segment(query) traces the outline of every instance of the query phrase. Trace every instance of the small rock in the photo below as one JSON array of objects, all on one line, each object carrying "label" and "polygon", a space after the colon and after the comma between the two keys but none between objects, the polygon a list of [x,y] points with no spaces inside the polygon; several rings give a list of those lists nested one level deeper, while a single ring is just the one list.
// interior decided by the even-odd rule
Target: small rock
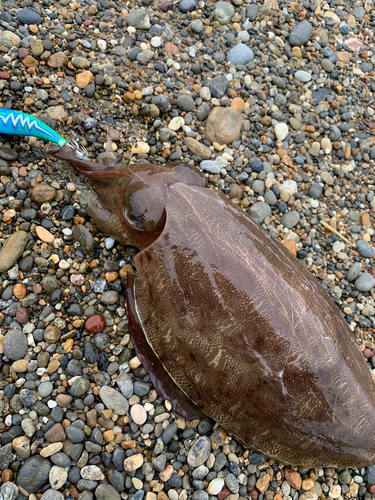
[{"label": "small rock", "polygon": [[120,415],[124,415],[128,412],[129,404],[125,397],[118,391],[114,389],[107,386],[101,386],[99,393],[100,397],[107,408],[112,409],[116,414]]},{"label": "small rock", "polygon": [[282,141],[288,136],[289,132],[288,125],[285,123],[278,123],[275,127],[274,131],[275,133],[276,138],[281,141]]},{"label": "small rock", "polygon": [[198,141],[197,140],[190,137],[186,137],[184,141],[184,143],[188,148],[191,153],[202,158],[210,158],[212,153],[211,152],[210,148],[209,148]]},{"label": "small rock", "polygon": [[93,73],[88,70],[86,70],[76,75],[76,83],[78,88],[83,89],[91,83],[94,77]]},{"label": "small rock", "polygon": [[219,22],[220,24],[224,25],[229,24],[235,12],[233,5],[232,5],[228,2],[223,1],[219,1],[215,3],[215,4],[213,12],[214,12],[215,20]]},{"label": "small rock", "polygon": [[145,423],[147,419],[147,413],[143,406],[138,404],[136,404],[131,407],[131,412],[130,410],[132,420],[138,425],[141,425]]},{"label": "small rock", "polygon": [[367,273],[361,273],[356,279],[354,283],[355,288],[359,291],[362,292],[367,292],[369,291],[374,287],[375,283],[375,279],[371,274]]},{"label": "small rock", "polygon": [[297,490],[297,491],[301,489],[302,483],[302,478],[300,474],[296,471],[289,469],[285,469],[284,473],[286,481],[287,481],[290,486]]},{"label": "small rock", "polygon": [[[252,50],[248,46],[241,43],[242,44],[238,44],[229,51],[226,58],[227,62],[228,62],[234,65],[245,65],[254,59],[254,54]],[[228,2],[223,2],[226,3]]]},{"label": "small rock", "polygon": [[66,482],[68,477],[68,473],[64,468],[53,465],[49,473],[49,481],[52,488],[56,490],[60,489],[65,483]]},{"label": "small rock", "polygon": [[40,489],[48,482],[49,478],[49,474],[51,467],[49,460],[43,458],[38,455],[35,455],[25,460],[26,461],[20,467],[17,479],[16,484],[24,489],[29,493],[36,493]]},{"label": "small rock", "polygon": [[16,262],[23,252],[27,243],[28,239],[28,234],[24,231],[17,231],[9,236],[6,240],[0,252],[0,272],[5,272],[9,270]]},{"label": "small rock", "polygon": [[23,358],[27,352],[28,348],[27,340],[26,336],[22,331],[18,330],[9,330],[5,335],[3,342],[3,351],[5,356],[12,360],[18,360]]},{"label": "small rock", "polygon": [[301,46],[307,43],[310,39],[312,35],[312,30],[313,32],[312,25],[307,21],[302,21],[295,26],[292,30],[289,35],[289,42],[291,46]]},{"label": "small rock", "polygon": [[215,478],[209,483],[208,490],[207,490],[210,496],[211,495],[215,496],[223,489],[224,483],[224,479],[222,478]]},{"label": "small rock", "polygon": [[251,217],[259,224],[262,224],[265,218],[267,217],[271,217],[272,213],[271,207],[266,203],[264,202],[257,202],[249,208],[248,212]]},{"label": "small rock", "polygon": [[132,472],[142,467],[144,459],[143,458],[142,454],[136,454],[129,457],[124,460],[124,470],[127,472]]},{"label": "small rock", "polygon": [[361,239],[357,241],[356,247],[358,252],[362,257],[367,258],[371,258],[374,256],[375,250],[374,252],[374,247],[369,243]]},{"label": "small rock", "polygon": [[86,479],[96,481],[101,481],[105,479],[105,477],[103,473],[99,467],[95,465],[93,465],[83,466],[80,472],[83,479]]},{"label": "small rock", "polygon": [[211,443],[210,439],[206,436],[202,436],[195,441],[193,445],[188,452],[187,461],[190,466],[195,468],[205,463],[209,456],[211,449]]},{"label": "small rock", "polygon": [[289,211],[282,215],[281,222],[282,223],[285,228],[286,226],[289,230],[290,229],[294,228],[298,223],[300,219],[300,216],[298,212],[294,211]]},{"label": "small rock", "polygon": [[185,13],[193,11],[197,8],[197,4],[196,4],[195,0],[181,0],[177,5],[178,8],[180,12]]},{"label": "small rock", "polygon": [[239,139],[243,120],[240,112],[230,107],[229,108],[215,107],[208,116],[205,128],[205,136],[211,143],[216,142],[219,144],[230,144],[234,141]]},{"label": "small rock", "polygon": [[32,9],[28,8],[28,9],[19,10],[17,14],[17,20],[22,24],[32,25],[34,24],[39,25],[42,21],[42,19],[40,15]]}]

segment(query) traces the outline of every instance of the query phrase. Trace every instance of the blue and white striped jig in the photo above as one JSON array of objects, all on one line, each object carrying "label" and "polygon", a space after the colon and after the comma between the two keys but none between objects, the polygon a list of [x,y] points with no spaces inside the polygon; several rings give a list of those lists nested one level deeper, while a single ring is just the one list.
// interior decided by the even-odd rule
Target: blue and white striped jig
[{"label": "blue and white striped jig", "polygon": [[6,134],[28,136],[38,137],[38,138],[53,142],[62,147],[66,144],[67,140],[62,137],[50,127],[38,119],[25,113],[7,109],[0,108],[0,134]]},{"label": "blue and white striped jig", "polygon": [[68,146],[73,149],[76,156],[81,159],[86,159],[88,156],[87,150],[74,139],[68,141],[39,119],[31,115],[21,112],[8,109],[0,108],[0,134],[5,134],[37,137],[44,140],[52,142],[61,147]]}]

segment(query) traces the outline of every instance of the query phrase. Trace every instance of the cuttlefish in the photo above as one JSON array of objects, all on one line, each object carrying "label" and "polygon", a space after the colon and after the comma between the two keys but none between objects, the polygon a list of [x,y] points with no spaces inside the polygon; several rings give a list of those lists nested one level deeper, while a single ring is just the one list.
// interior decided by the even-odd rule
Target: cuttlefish
[{"label": "cuttlefish", "polygon": [[209,417],[217,422],[242,444],[285,463],[318,467],[328,466],[355,467],[375,464],[375,387],[370,371],[349,327],[335,304],[312,274],[283,246],[222,193],[208,188],[205,178],[190,164],[177,162],[163,167],[141,162],[124,166],[118,164],[112,152],[103,153],[105,164],[92,162],[77,156],[70,146],[65,146],[52,155],[57,158],[69,162],[79,174],[88,178],[91,188],[86,194],[87,210],[99,229],[123,244],[136,246],[140,250],[134,261],[136,272],[127,275],[127,308],[132,342],[159,395],[171,402],[174,410],[186,418]]}]

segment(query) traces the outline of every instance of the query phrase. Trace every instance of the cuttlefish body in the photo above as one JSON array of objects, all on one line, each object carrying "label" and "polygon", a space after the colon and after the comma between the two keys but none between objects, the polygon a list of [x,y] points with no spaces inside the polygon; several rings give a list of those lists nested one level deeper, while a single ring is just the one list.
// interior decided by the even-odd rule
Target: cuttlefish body
[{"label": "cuttlefish body", "polygon": [[111,167],[77,158],[69,147],[63,147],[53,156],[68,161],[81,174],[89,179],[92,189],[87,198],[89,213],[102,231],[124,244],[136,245],[141,251],[135,258],[136,273],[127,275],[127,304],[131,337],[138,356],[146,368],[159,394],[171,402],[175,411],[185,417],[208,416],[220,424],[243,444],[284,462],[304,466],[365,466],[375,463],[375,386],[363,356],[344,318],[318,282],[291,253],[221,193],[208,189],[205,180],[197,170],[182,162],[163,167],[147,164]]}]

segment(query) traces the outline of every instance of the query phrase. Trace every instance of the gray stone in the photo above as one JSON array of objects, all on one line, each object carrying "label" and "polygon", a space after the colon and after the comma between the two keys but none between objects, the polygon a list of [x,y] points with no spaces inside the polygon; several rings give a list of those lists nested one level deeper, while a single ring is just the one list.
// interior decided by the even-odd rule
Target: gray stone
[{"label": "gray stone", "polygon": [[298,223],[300,219],[300,216],[298,212],[294,211],[289,211],[282,215],[281,222],[285,228],[291,229],[295,227]]},{"label": "gray stone", "polygon": [[45,491],[41,498],[41,500],[64,500],[64,496],[61,492],[54,489],[50,489],[46,491]]},{"label": "gray stone", "polygon": [[193,11],[197,8],[197,4],[196,4],[195,0],[181,0],[177,5],[180,12],[185,13]]},{"label": "gray stone", "polygon": [[372,258],[374,255],[375,251],[373,246],[369,243],[361,239],[357,241],[356,246],[357,249],[360,255],[365,258]]},{"label": "gray stone", "polygon": [[268,190],[264,195],[264,199],[267,204],[271,206],[272,206],[276,205],[277,201],[277,200],[276,196],[272,190]]},{"label": "gray stone", "polygon": [[153,59],[154,55],[154,54],[151,50],[147,49],[139,53],[136,58],[138,62],[142,65],[146,65]]},{"label": "gray stone", "polygon": [[149,17],[147,12],[143,9],[136,9],[134,10],[129,12],[129,13],[126,18],[126,23],[127,21],[128,26],[131,26],[137,29],[148,30],[151,26]]},{"label": "gray stone", "polygon": [[227,80],[225,76],[219,76],[217,77],[216,77],[211,80],[211,84],[209,86],[211,93],[212,97],[219,98],[223,97],[226,93],[228,89],[229,85],[229,81]]},{"label": "gray stone", "polygon": [[73,425],[70,425],[65,428],[65,432],[68,439],[70,441],[75,444],[82,442],[85,438],[85,434],[83,430],[78,428]]},{"label": "gray stone", "polygon": [[8,468],[10,463],[16,459],[16,455],[13,453],[13,449],[11,444],[10,443],[5,445],[0,448],[0,470],[3,470]]},{"label": "gray stone", "polygon": [[170,110],[172,106],[171,100],[167,95],[161,94],[162,95],[154,96],[152,99],[152,104],[155,104],[159,109],[161,113],[164,113]]},{"label": "gray stone", "polygon": [[266,203],[264,202],[257,202],[249,208],[248,212],[249,214],[257,223],[262,224],[265,218],[267,217],[271,217],[272,213],[271,207]]},{"label": "gray stone", "polygon": [[328,59],[322,59],[321,64],[322,68],[326,71],[330,73],[331,72],[332,72],[334,68],[334,64]]},{"label": "gray stone", "polygon": [[95,493],[96,500],[119,500],[121,499],[120,494],[114,487],[108,484],[104,483],[102,483],[96,488]]},{"label": "gray stone", "polygon": [[250,20],[248,21],[253,21],[256,19],[259,12],[259,9],[256,3],[251,3],[248,8],[246,13],[246,17]]},{"label": "gray stone", "polygon": [[89,388],[90,384],[89,380],[84,377],[77,377],[73,382],[70,388],[70,394],[74,397],[80,397],[85,393],[86,393]]},{"label": "gray stone", "polygon": [[2,484],[0,491],[2,495],[4,500],[15,500],[18,494],[18,488],[16,484],[12,482],[9,482]]},{"label": "gray stone", "polygon": [[375,282],[375,279],[371,274],[367,273],[361,273],[356,279],[354,283],[355,288],[359,291],[362,292],[367,292],[371,290],[374,286]]},{"label": "gray stone", "polygon": [[22,487],[29,493],[35,493],[47,483],[49,479],[49,474],[51,467],[49,460],[41,458],[38,454],[26,459],[21,468],[20,468],[16,482],[17,485]]},{"label": "gray stone", "polygon": [[310,186],[309,192],[309,196],[312,198],[317,199],[321,196],[323,191],[323,187],[320,185],[322,184],[314,183]]},{"label": "gray stone", "polygon": [[103,402],[106,407],[113,410],[116,414],[120,415],[124,415],[127,413],[129,406],[127,399],[118,391],[114,389],[107,386],[100,387],[99,395]]},{"label": "gray stone", "polygon": [[195,468],[205,463],[210,454],[211,448],[211,443],[210,439],[206,436],[202,436],[195,441],[193,445],[190,449],[187,456],[187,461],[190,466]]},{"label": "gray stone", "polygon": [[233,5],[232,6],[229,2],[223,1],[220,1],[216,2],[213,10],[215,18],[215,22],[216,21],[223,25],[229,24],[235,12]]},{"label": "gray stone", "polygon": [[289,38],[289,42],[291,46],[301,46],[307,43],[310,39],[312,35],[312,25],[307,21],[302,21],[294,27],[290,33]]},{"label": "gray stone", "polygon": [[308,72],[303,70],[299,70],[294,74],[295,78],[301,82],[305,83],[310,81],[312,77],[311,73]]},{"label": "gray stone", "polygon": [[355,262],[357,263],[352,264],[346,274],[346,280],[350,282],[355,280],[359,275],[361,271],[361,265],[359,262]]},{"label": "gray stone", "polygon": [[178,107],[182,110],[188,112],[193,110],[195,106],[195,104],[194,99],[190,96],[186,94],[183,94],[178,96],[176,102]]},{"label": "gray stone", "polygon": [[18,23],[30,25],[34,24],[39,25],[42,21],[42,19],[40,15],[32,9],[28,8],[29,9],[25,9],[18,11],[17,16]]},{"label": "gray stone", "polygon": [[222,167],[218,162],[211,160],[205,160],[200,163],[200,168],[205,171],[207,171],[213,174],[219,174],[222,168]]},{"label": "gray stone", "polygon": [[133,394],[133,384],[132,379],[130,374],[126,374],[122,373],[117,377],[116,382],[121,392],[125,398],[130,398]]},{"label": "gray stone", "polygon": [[204,28],[204,26],[201,20],[200,19],[196,19],[190,23],[190,27],[194,32],[199,34]]},{"label": "gray stone", "polygon": [[161,437],[162,440],[164,444],[168,444],[176,433],[178,429],[178,427],[177,423],[172,423],[165,429]]},{"label": "gray stone", "polygon": [[10,330],[5,336],[3,342],[3,351],[5,356],[12,360],[18,360],[23,358],[27,352],[28,348],[27,340],[26,336],[22,331],[18,330]]},{"label": "gray stone", "polygon": [[249,62],[253,60],[254,54],[251,48],[244,44],[239,43],[229,51],[226,58],[227,62],[228,62],[234,65],[245,65]]},{"label": "gray stone", "polygon": [[38,387],[38,393],[41,398],[49,396],[52,393],[53,389],[53,385],[51,382],[47,381],[48,382],[42,382]]}]

